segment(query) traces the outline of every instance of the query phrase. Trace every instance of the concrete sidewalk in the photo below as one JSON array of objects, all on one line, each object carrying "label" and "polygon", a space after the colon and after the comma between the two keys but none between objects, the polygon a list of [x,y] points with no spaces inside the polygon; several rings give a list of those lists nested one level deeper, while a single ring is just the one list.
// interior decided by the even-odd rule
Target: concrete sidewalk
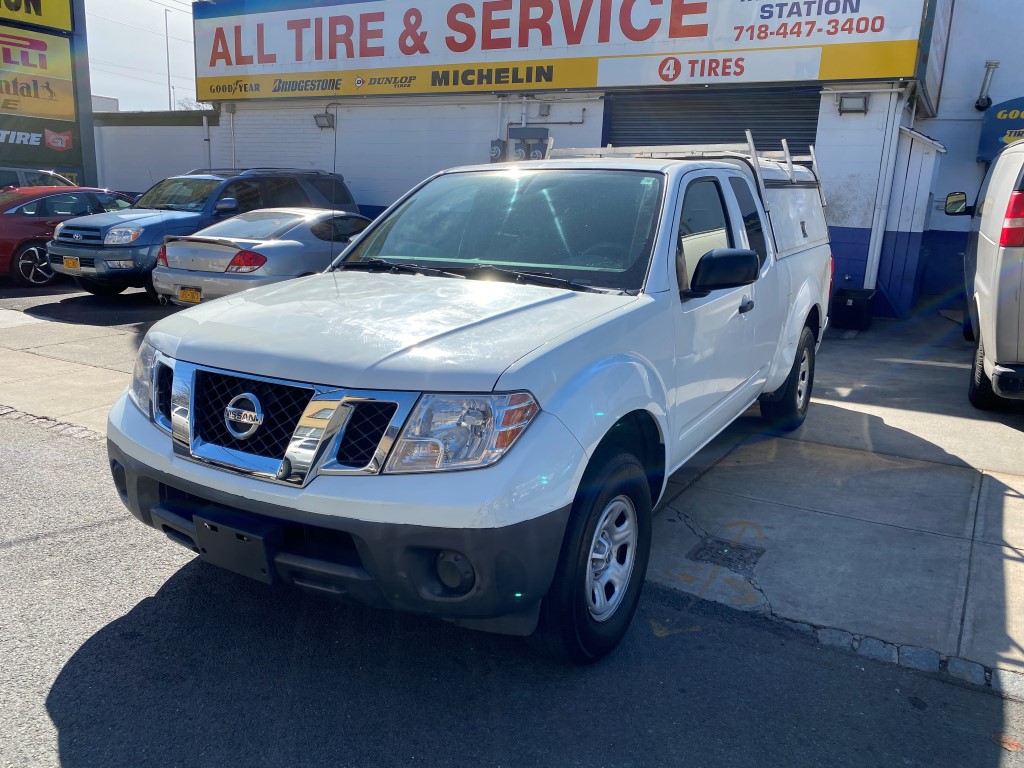
[{"label": "concrete sidewalk", "polygon": [[[714,443],[701,473],[673,477],[674,489],[656,520],[649,580],[704,598],[798,623],[830,644],[860,649],[865,655],[935,671],[941,666],[957,677],[984,684],[985,667],[1024,673],[1024,408],[986,415],[971,407],[965,398],[973,345],[962,340],[959,326],[937,315],[910,323],[879,322],[864,334],[831,333],[820,353],[814,403],[805,426],[783,438],[765,435],[752,410]],[[1022,680],[996,673],[995,686],[1020,686]]]},{"label": "concrete sidewalk", "polygon": [[[1024,693],[1024,679],[997,671],[1024,672],[1024,408],[986,415],[970,407],[965,396],[973,346],[962,340],[958,326],[936,314],[910,323],[877,322],[873,330],[858,335],[831,332],[819,355],[814,405],[803,428],[783,437],[766,434],[754,408],[671,479],[670,493],[657,514],[649,580],[742,610],[759,611],[874,658],[948,672],[983,685],[987,668],[997,670],[994,683]],[[0,309],[0,405],[104,432],[106,412],[129,381],[135,351],[148,323],[103,326],[52,322],[18,311]]]}]

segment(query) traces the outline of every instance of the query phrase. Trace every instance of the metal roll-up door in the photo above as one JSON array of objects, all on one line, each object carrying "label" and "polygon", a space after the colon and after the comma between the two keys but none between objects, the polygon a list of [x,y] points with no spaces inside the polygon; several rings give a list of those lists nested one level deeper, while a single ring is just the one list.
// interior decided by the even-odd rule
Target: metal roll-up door
[{"label": "metal roll-up door", "polygon": [[807,154],[816,137],[821,99],[820,91],[808,89],[799,91],[728,91],[667,94],[608,94],[605,108],[609,110],[605,143],[615,146],[745,143],[745,129],[751,129],[759,151],[781,150],[781,139],[786,138],[793,154]]}]

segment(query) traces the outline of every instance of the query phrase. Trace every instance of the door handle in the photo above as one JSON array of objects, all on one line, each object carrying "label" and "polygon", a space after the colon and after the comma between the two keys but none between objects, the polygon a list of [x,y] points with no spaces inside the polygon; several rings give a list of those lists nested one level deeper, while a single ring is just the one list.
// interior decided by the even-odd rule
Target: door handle
[{"label": "door handle", "polygon": [[739,314],[747,314],[753,310],[755,305],[753,300],[748,299],[744,303],[740,305],[739,310]]}]

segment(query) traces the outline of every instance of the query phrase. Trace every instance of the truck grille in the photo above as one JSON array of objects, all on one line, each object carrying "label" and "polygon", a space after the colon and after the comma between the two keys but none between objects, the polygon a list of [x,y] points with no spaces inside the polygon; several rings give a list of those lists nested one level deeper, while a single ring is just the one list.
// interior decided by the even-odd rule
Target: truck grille
[{"label": "truck grille", "polygon": [[[293,434],[304,411],[314,394],[312,389],[231,376],[199,369],[196,376],[195,409],[195,427],[199,438],[211,444],[272,459],[283,459]],[[233,398],[246,393],[254,394],[261,402],[264,415],[264,422],[249,439],[239,440],[229,432],[224,420],[224,411]]]},{"label": "truck grille", "polygon": [[[80,266],[86,268],[95,268],[95,257],[79,257]],[[63,257],[59,255],[51,253],[49,256],[49,260],[51,264],[63,264]]]},{"label": "truck grille", "polygon": [[103,237],[99,228],[82,226],[71,226],[65,225],[56,239],[60,242],[87,244],[103,243]]},{"label": "truck grille", "polygon": [[384,402],[365,402],[357,405],[349,419],[337,455],[337,462],[341,465],[355,469],[362,469],[369,465],[398,407],[396,403]]}]

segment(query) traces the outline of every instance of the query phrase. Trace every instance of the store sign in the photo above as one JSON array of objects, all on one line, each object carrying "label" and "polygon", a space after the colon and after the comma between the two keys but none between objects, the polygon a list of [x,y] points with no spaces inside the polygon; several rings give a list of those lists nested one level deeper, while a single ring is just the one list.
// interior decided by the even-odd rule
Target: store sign
[{"label": "store sign", "polygon": [[509,91],[894,78],[915,76],[925,0],[799,0],[795,2],[759,2],[751,0],[477,0],[466,2],[403,0],[214,0],[193,5],[198,99],[208,101],[320,96]]},{"label": "store sign", "polygon": [[0,115],[47,118],[56,120],[75,121],[76,115],[70,42],[65,38],[8,27],[0,27]]},{"label": "store sign", "polygon": [[0,23],[10,21],[64,31],[72,31],[72,0],[0,0]]},{"label": "store sign", "polygon": [[44,168],[81,165],[82,160],[79,134],[77,124],[38,119],[0,115],[0,165],[14,165]]},{"label": "store sign", "polygon": [[990,107],[985,114],[979,151],[978,161],[986,163],[990,162],[1008,145],[1024,140],[1024,98],[1019,98]]}]

